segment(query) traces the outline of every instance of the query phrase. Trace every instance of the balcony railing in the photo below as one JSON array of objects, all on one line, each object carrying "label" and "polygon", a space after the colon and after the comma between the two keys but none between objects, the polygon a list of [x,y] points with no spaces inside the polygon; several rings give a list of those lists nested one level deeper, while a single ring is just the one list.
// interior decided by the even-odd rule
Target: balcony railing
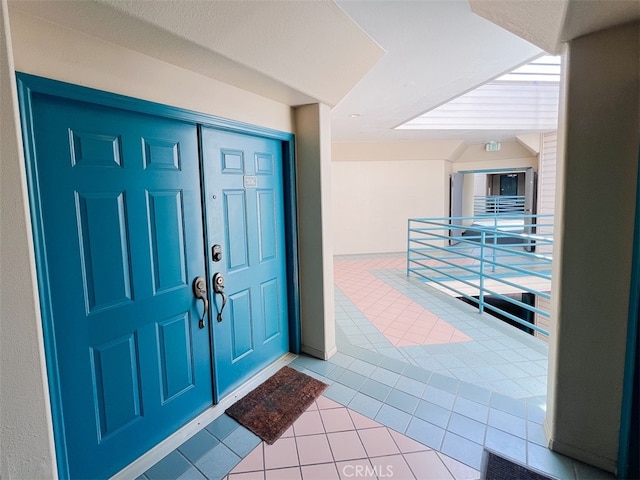
[{"label": "balcony railing", "polygon": [[[553,215],[527,215],[503,215],[489,219],[485,216],[408,219],[408,232],[407,275],[417,277],[430,285],[476,304],[482,313],[486,310],[499,314],[520,325],[546,336],[549,332],[538,324],[549,318],[549,311],[536,305],[549,303],[550,296],[553,232]],[[494,299],[498,299],[520,308],[541,320],[532,323],[490,303]],[[513,297],[523,293],[532,293],[539,300],[532,305]]]},{"label": "balcony railing", "polygon": [[511,215],[520,213],[524,213],[525,209],[525,196],[474,196],[474,216]]}]

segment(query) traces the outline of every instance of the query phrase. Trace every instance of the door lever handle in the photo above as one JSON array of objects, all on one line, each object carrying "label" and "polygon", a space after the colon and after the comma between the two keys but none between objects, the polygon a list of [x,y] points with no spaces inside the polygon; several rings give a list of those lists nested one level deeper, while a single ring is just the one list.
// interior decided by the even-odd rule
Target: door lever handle
[{"label": "door lever handle", "polygon": [[219,272],[214,275],[213,280],[213,288],[215,293],[222,295],[222,305],[218,312],[217,319],[218,322],[222,322],[222,313],[226,305],[227,301],[227,297],[224,291],[224,276]]},{"label": "door lever handle", "polygon": [[198,277],[194,279],[192,288],[195,298],[203,301],[204,307],[203,313],[202,317],[199,322],[199,328],[201,329],[205,327],[205,320],[208,313],[209,308],[209,304],[206,285],[206,280],[202,277]]}]

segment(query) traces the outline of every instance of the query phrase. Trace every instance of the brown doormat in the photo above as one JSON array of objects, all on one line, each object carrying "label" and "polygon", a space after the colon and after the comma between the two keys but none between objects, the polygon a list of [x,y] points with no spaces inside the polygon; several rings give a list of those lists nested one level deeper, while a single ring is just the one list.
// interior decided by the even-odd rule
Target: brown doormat
[{"label": "brown doormat", "polygon": [[289,367],[285,366],[262,384],[227,409],[226,413],[257,435],[270,445],[274,443],[313,402],[329,385]]},{"label": "brown doormat", "polygon": [[485,449],[483,453],[481,469],[481,480],[552,480],[552,478],[534,470],[529,467],[516,463],[497,454],[492,451]]}]

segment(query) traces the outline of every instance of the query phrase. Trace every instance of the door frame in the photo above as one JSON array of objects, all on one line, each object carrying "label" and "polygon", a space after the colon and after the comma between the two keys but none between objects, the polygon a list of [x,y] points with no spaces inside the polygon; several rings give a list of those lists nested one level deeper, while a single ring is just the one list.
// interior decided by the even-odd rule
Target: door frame
[{"label": "door frame", "polygon": [[37,283],[40,297],[40,307],[43,331],[45,355],[58,474],[63,478],[68,477],[68,453],[63,436],[64,422],[60,400],[60,380],[55,359],[55,345],[51,299],[48,283],[49,278],[43,232],[42,213],[34,143],[32,100],[32,94],[42,94],[140,113],[238,133],[278,140],[282,144],[285,242],[287,275],[289,351],[296,354],[300,353],[301,338],[300,331],[299,271],[295,143],[293,134],[179,108],[24,73],[16,72],[19,110],[24,148],[29,205],[33,236]]},{"label": "door frame", "polygon": [[[629,297],[629,307],[622,395],[619,439],[617,465],[617,474],[619,478],[626,478],[630,475],[637,474],[638,464],[637,456],[633,464],[633,453],[636,449],[638,441],[638,431],[631,426],[637,421],[639,408],[638,401],[638,385],[640,373],[639,359],[640,355],[640,168],[636,180],[636,197],[631,274]],[[639,148],[638,161],[640,166],[640,150]]]}]

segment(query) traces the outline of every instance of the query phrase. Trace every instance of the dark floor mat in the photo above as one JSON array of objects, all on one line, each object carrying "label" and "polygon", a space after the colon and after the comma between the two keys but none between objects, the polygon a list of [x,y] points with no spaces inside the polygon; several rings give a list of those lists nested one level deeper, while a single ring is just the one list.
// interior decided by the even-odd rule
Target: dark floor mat
[{"label": "dark floor mat", "polygon": [[227,414],[271,445],[276,441],[329,385],[289,367],[284,367],[259,386],[226,410]]},{"label": "dark floor mat", "polygon": [[552,480],[551,478],[538,472],[532,470],[524,466],[502,457],[486,449],[483,454],[483,460],[481,480]]}]

